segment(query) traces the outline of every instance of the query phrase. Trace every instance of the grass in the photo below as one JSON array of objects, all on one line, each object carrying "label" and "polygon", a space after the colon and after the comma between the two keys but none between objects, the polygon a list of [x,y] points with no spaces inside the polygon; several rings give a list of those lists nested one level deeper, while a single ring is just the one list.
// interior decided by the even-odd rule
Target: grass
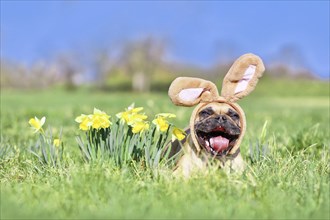
[{"label": "grass", "polygon": [[[280,81],[272,82],[262,81],[256,91],[239,103],[246,112],[248,125],[247,132],[240,149],[249,168],[241,175],[211,168],[208,173],[197,174],[189,179],[173,178],[170,170],[164,167],[158,171],[158,175],[153,175],[145,169],[118,168],[111,163],[85,163],[81,158],[75,138],[76,134],[82,134],[78,130],[74,118],[82,113],[90,113],[94,106],[112,115],[122,110],[133,102],[138,106],[143,106],[149,116],[162,112],[171,112],[179,115],[175,122],[180,127],[187,126],[192,108],[188,108],[173,106],[166,95],[161,93],[153,94],[105,93],[86,90],[81,90],[71,93],[60,90],[33,91],[23,92],[5,90],[1,91],[1,140],[0,145],[1,219],[44,219],[73,218],[78,219],[101,218],[132,218],[209,219],[329,219],[329,176],[330,172],[329,161],[329,84],[324,82],[313,82],[309,89],[305,92],[306,82],[290,82]],[[52,125],[53,135],[62,129],[64,145],[63,164],[60,168],[46,167],[42,168],[36,159],[28,150],[37,138],[28,127],[28,119],[34,116],[47,116],[47,124]],[[262,128],[267,120],[267,127]]]}]

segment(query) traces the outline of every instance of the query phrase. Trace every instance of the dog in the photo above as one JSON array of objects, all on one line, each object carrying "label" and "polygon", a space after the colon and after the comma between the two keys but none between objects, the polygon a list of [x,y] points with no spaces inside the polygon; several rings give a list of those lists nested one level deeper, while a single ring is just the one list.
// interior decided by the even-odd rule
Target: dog
[{"label": "dog", "polygon": [[175,140],[167,147],[170,147],[169,158],[175,157],[179,158],[176,164],[174,172],[177,174],[180,173],[187,177],[193,172],[197,170],[204,170],[212,164],[224,168],[236,171],[243,171],[245,167],[243,159],[240,153],[240,144],[245,133],[246,127],[246,120],[244,110],[235,102],[248,95],[255,87],[265,68],[261,59],[257,56],[253,54],[245,54],[237,59],[229,70],[224,79],[220,97],[216,85],[209,81],[198,78],[186,77],[178,77],[170,85],[168,94],[174,104],[188,107],[197,105],[191,115],[189,127],[185,129],[186,133],[186,137],[181,141]]}]

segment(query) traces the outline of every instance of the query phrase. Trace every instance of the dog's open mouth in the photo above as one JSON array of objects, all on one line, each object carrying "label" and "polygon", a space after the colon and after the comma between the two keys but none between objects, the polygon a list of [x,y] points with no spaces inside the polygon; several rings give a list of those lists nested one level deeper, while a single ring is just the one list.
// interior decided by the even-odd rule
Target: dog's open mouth
[{"label": "dog's open mouth", "polygon": [[238,139],[239,135],[230,135],[227,131],[226,133],[226,129],[220,126],[218,127],[217,127],[211,131],[210,132],[196,131],[198,142],[209,152],[216,156],[226,155],[232,148],[235,144],[237,139]]}]

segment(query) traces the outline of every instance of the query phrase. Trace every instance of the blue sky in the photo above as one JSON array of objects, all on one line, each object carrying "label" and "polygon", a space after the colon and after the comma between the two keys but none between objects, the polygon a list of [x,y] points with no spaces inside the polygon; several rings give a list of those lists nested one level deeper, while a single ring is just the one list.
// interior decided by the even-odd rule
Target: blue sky
[{"label": "blue sky", "polygon": [[207,67],[234,49],[233,54],[227,54],[234,56],[248,52],[252,52],[262,57],[266,63],[271,61],[286,44],[298,48],[302,58],[302,64],[318,75],[327,78],[329,77],[329,1],[180,1],[53,1],[9,1],[1,0],[1,58],[29,64],[44,59],[50,59],[60,53],[72,50],[90,53],[97,48],[110,48],[120,43],[150,35],[166,40],[169,44],[170,57],[181,62],[191,63]]}]

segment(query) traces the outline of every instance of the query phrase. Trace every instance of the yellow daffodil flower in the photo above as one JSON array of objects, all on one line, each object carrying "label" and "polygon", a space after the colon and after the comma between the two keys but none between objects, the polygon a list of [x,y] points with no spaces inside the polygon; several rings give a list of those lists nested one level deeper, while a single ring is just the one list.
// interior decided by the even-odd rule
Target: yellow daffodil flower
[{"label": "yellow daffodil flower", "polygon": [[184,132],[183,130],[176,127],[174,127],[172,133],[173,134],[172,139],[176,139],[175,138],[179,140],[179,141],[183,140],[186,136],[185,130]]},{"label": "yellow daffodil flower", "polygon": [[161,116],[158,116],[151,122],[157,126],[157,130],[160,130],[162,132],[166,132],[169,126],[169,124],[167,120],[165,120],[165,118]]},{"label": "yellow daffodil flower", "polygon": [[78,123],[80,123],[79,128],[80,129],[84,131],[90,130],[89,129],[93,123],[92,120],[92,115],[88,115],[82,114],[80,116],[76,117],[75,121]]},{"label": "yellow daffodil flower", "polygon": [[94,108],[93,114],[88,115],[82,114],[75,119],[76,122],[80,123],[79,128],[84,131],[86,131],[90,129],[91,128],[97,129],[104,128],[108,128],[112,124],[109,119],[111,117],[104,112],[96,108]]},{"label": "yellow daffodil flower", "polygon": [[61,143],[60,139],[55,139],[53,140],[53,144],[55,147],[59,147],[60,145],[60,141]]},{"label": "yellow daffodil flower", "polygon": [[139,121],[135,123],[131,126],[133,127],[132,132],[135,133],[141,133],[148,130],[149,128],[149,123],[147,123],[149,122]]},{"label": "yellow daffodil flower", "polygon": [[126,122],[128,117],[128,113],[126,112],[119,112],[121,113],[117,113],[116,115],[117,119],[118,117],[122,123],[125,123]]},{"label": "yellow daffodil flower", "polygon": [[129,125],[131,125],[138,121],[142,121],[146,119],[147,117],[147,116],[143,114],[139,114],[137,113],[143,110],[143,107],[140,107],[134,108],[134,106],[133,104],[127,108],[126,111],[116,114],[116,117],[119,118],[121,123],[125,123]]},{"label": "yellow daffodil flower", "polygon": [[147,115],[139,114],[133,114],[129,116],[127,122],[128,125],[132,125],[138,122],[142,122],[149,117],[145,116]]},{"label": "yellow daffodil flower", "polygon": [[137,113],[143,110],[145,108],[141,107],[134,108],[134,106],[129,106],[128,108],[128,112],[129,111],[133,113]]},{"label": "yellow daffodil flower", "polygon": [[36,116],[35,118],[31,118],[29,121],[29,123],[31,126],[31,127],[35,129],[34,133],[38,132],[39,131],[43,132],[42,126],[44,125],[46,118],[47,117],[43,117],[39,120]]},{"label": "yellow daffodil flower", "polygon": [[104,112],[98,109],[94,108],[94,111],[92,117],[92,128],[96,129],[103,128],[105,129],[106,128],[110,127],[111,123],[109,119],[111,117]]}]

